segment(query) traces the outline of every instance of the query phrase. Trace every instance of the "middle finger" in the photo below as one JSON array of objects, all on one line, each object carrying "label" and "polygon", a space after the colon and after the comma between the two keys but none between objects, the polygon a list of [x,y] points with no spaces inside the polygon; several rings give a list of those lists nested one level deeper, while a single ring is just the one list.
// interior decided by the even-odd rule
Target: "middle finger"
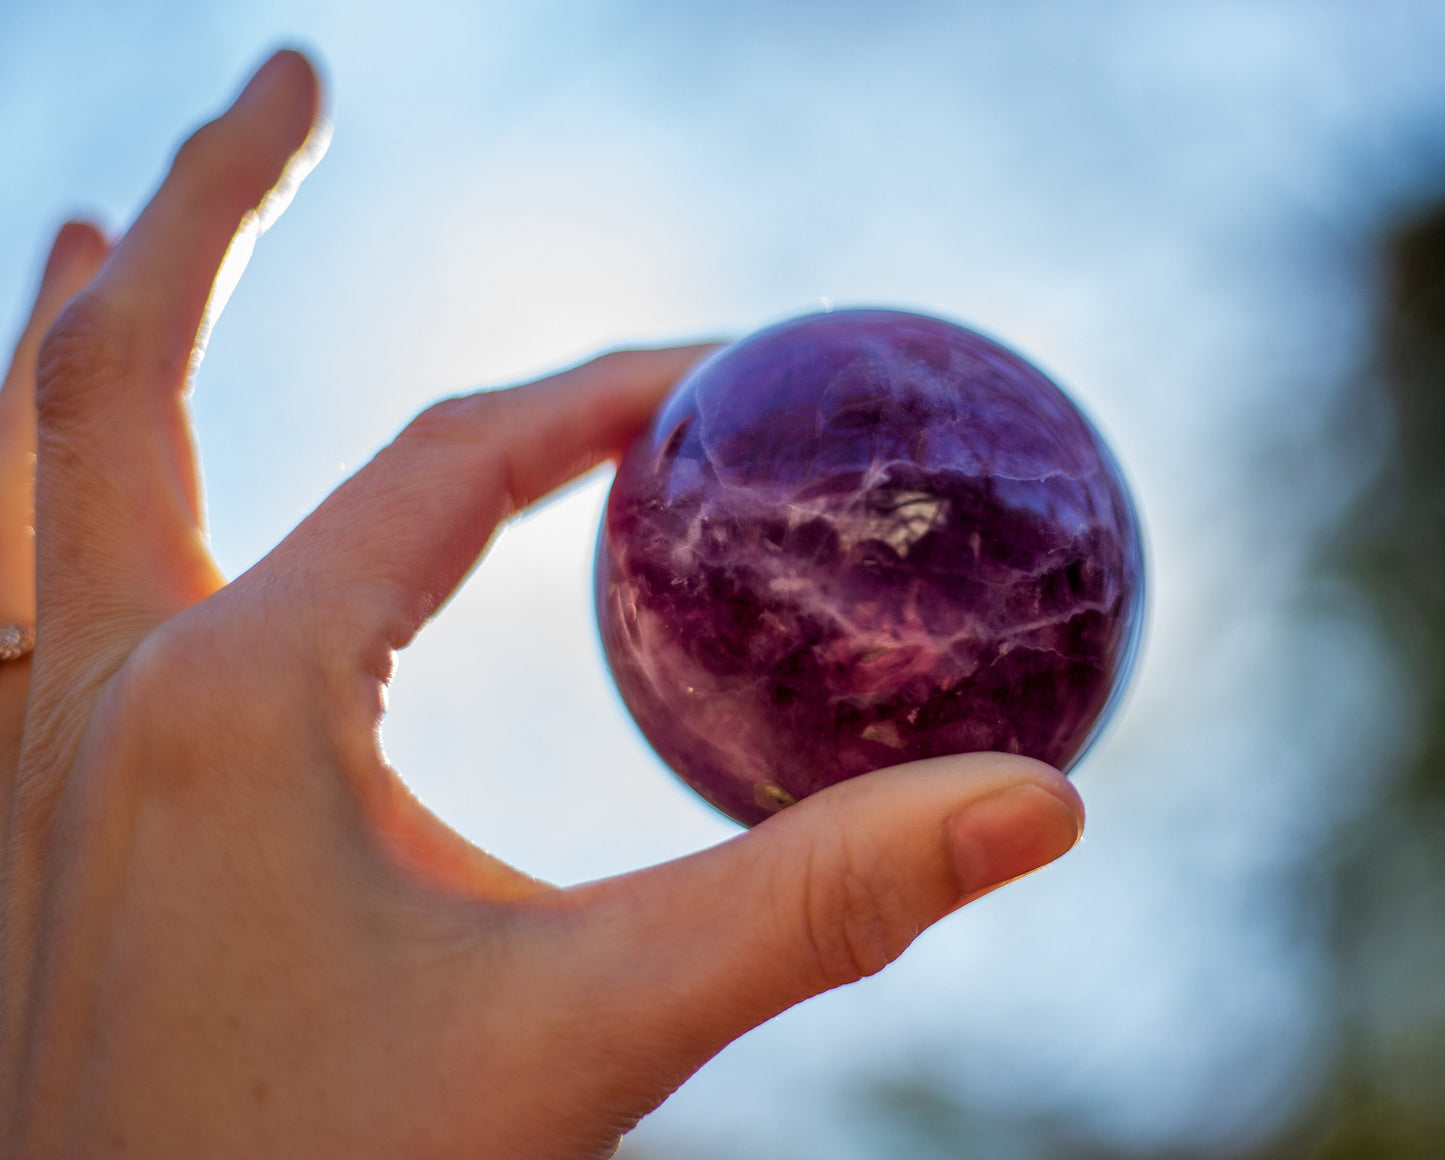
[{"label": "middle finger", "polygon": [[222,583],[205,547],[184,387],[212,285],[236,231],[276,185],[313,127],[318,103],[317,77],[303,56],[283,51],[263,66],[226,115],[199,130],[180,151],[166,180],[92,285],[64,313],[41,347],[38,374],[37,559],[39,638],[36,679],[43,683],[52,649],[66,672],[93,658],[122,655],[162,620],[209,594]]}]

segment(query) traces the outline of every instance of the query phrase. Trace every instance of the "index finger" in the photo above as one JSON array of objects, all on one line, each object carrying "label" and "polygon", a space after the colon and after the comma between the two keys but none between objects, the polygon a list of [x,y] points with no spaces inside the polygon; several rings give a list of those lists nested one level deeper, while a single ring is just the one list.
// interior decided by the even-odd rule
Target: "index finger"
[{"label": "index finger", "polygon": [[706,344],[659,349],[619,351],[527,386],[448,399],[422,413],[370,463],[340,487],[255,570],[262,583],[279,573],[303,580],[318,615],[308,628],[322,634],[317,643],[333,654],[353,657],[371,674],[387,670],[391,651],[403,646],[448,597],[475,563],[499,523],[579,474],[623,450],[627,440],[645,424],[673,384],[716,345]]}]

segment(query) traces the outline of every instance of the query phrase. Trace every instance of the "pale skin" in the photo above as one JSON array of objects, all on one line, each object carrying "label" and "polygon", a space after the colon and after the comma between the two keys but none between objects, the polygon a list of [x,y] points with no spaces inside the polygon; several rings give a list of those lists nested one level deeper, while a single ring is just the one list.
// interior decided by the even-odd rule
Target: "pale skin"
[{"label": "pale skin", "polygon": [[868,775],[811,797],[734,840],[674,862],[576,888],[555,889],[477,849],[416,802],[384,760],[376,739],[392,661],[481,556],[497,524],[586,468],[615,456],[705,347],[618,352],[527,386],[445,400],[422,414],[252,570],[227,583],[207,550],[184,389],[209,289],[230,239],[308,136],[318,112],[318,81],[305,57],[286,51],[269,60],[232,108],[187,141],[150,205],[114,245],[91,224],[61,229],[0,397],[0,619],[39,622],[33,657],[0,664],[0,1154],[17,1157],[607,1157],[630,1127],[731,1039],[804,999],[884,968],[926,927],[973,899],[1064,854],[1082,832],[1083,805],[1059,772],[1024,758],[988,754],[928,761]]}]

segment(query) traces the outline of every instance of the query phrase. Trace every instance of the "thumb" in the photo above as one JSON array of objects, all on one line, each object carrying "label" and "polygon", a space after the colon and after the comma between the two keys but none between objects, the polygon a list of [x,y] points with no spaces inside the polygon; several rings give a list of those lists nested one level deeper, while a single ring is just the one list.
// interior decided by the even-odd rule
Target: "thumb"
[{"label": "thumb", "polygon": [[681,860],[583,888],[585,913],[601,922],[605,937],[592,925],[591,952],[603,945],[620,958],[600,973],[610,990],[600,1008],[619,1013],[633,1043],[650,1043],[658,1060],[689,1071],[740,1034],[807,997],[874,973],[899,956],[920,932],[958,907],[1063,855],[1080,837],[1085,812],[1077,792],[1059,772],[1032,759],[998,754],[973,754],[918,762],[854,778],[804,800],[733,840]]}]

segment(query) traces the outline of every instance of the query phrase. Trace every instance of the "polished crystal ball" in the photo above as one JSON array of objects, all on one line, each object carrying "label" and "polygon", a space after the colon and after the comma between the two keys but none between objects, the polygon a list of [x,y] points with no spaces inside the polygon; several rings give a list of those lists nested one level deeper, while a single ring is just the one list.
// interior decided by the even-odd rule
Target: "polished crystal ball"
[{"label": "polished crystal ball", "polygon": [[837,781],[916,759],[978,750],[1025,754],[1066,770],[1083,754],[1116,704],[1137,647],[1142,617],[1142,538],[1127,488],[1099,434],[1053,382],[1014,352],[970,330],[932,317],[885,310],[846,310],[804,317],[765,329],[712,355],[682,381],[620,463],[603,518],[596,561],[596,603],[604,650],[624,701],[650,744],[683,781],[723,812],[747,826]]}]

